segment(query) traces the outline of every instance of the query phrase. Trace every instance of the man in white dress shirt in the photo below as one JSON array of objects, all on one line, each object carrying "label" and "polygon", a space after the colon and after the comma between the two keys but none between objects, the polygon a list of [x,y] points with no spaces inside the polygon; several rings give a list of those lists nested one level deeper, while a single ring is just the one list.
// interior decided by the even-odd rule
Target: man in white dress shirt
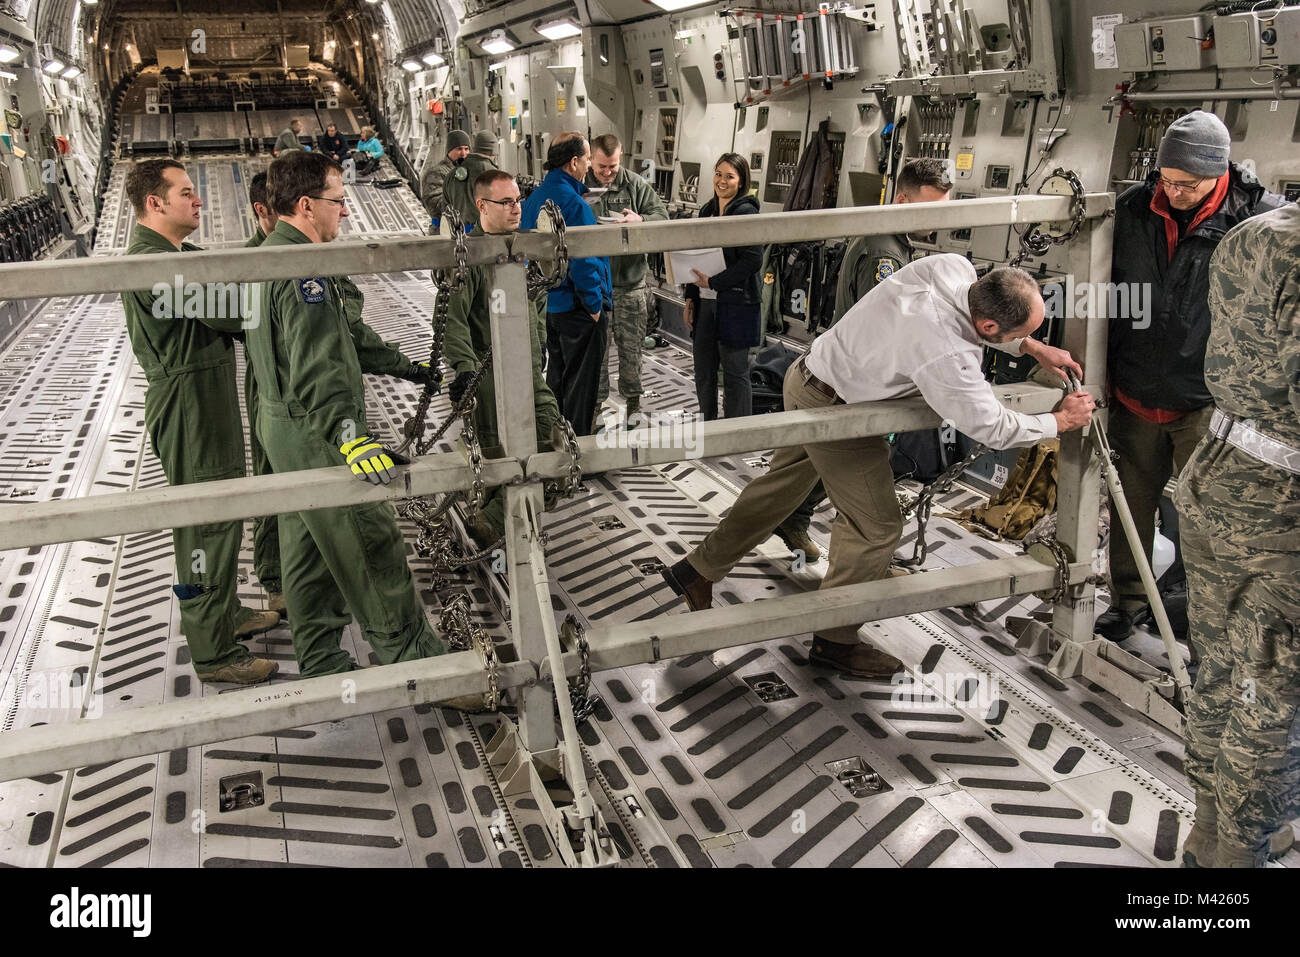
[{"label": "man in white dress shirt", "polygon": [[[989,345],[1014,354],[1026,354],[1063,377],[1068,369],[1082,380],[1082,371],[1067,352],[1028,338],[1043,322],[1045,309],[1037,283],[1023,269],[1001,268],[978,280],[974,266],[962,256],[943,253],[909,264],[871,291],[813,343],[810,353],[791,365],[783,383],[786,410],[923,396],[932,409],[974,440],[1001,449],[1031,445],[1090,423],[1094,402],[1085,391],[1068,395],[1055,412],[1029,416],[1003,407],[981,372],[982,346]],[[821,588],[861,583],[886,577],[904,525],[894,490],[889,445],[882,435],[776,449],[768,471],[749,484],[717,527],[686,558],[662,573],[669,586],[694,610],[711,606],[713,585],[783,520],[821,478],[838,513],[832,527],[828,569]],[[859,640],[856,625],[815,633],[809,661],[860,677],[887,677],[901,668],[899,660]]]}]

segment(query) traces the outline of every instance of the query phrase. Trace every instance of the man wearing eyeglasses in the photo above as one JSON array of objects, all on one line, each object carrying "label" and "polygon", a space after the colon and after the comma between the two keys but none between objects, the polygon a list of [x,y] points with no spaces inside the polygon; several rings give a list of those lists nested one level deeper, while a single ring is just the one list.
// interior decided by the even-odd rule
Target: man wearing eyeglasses
[{"label": "man wearing eyeglasses", "polygon": [[[1146,554],[1152,554],[1155,516],[1165,484],[1184,467],[1209,424],[1214,405],[1204,377],[1205,352],[1211,321],[1208,300],[1210,258],[1225,233],[1240,222],[1285,204],[1284,198],[1266,191],[1250,171],[1230,161],[1230,132],[1217,116],[1197,109],[1175,120],[1161,140],[1155,170],[1146,182],[1127,189],[1116,201],[1112,279],[1117,284],[1144,284],[1149,294],[1124,300],[1147,302],[1144,315],[1110,317],[1108,360],[1111,402],[1108,427],[1111,443],[1119,457],[1118,472]],[[1131,635],[1135,616],[1147,605],[1135,560],[1123,535],[1111,535],[1112,607],[1096,621],[1098,634],[1119,642]],[[1112,528],[1119,528],[1112,510]]]},{"label": "man wearing eyeglasses", "polygon": [[[494,291],[487,266],[471,266],[465,284],[449,300],[445,339],[445,359],[457,375],[447,390],[453,403],[459,403],[492,343],[490,318]],[[518,186],[513,175],[496,168],[480,173],[473,185],[479,219],[470,236],[511,233],[518,230],[522,215]],[[541,371],[545,326],[538,299],[529,301],[527,326],[532,348],[534,410],[537,442],[540,448],[551,448],[552,429],[561,419],[559,406]],[[490,370],[478,381],[473,423],[481,447],[486,451],[499,445],[493,376]],[[504,532],[504,495],[499,487],[491,490],[482,509],[468,519],[469,531],[480,549],[497,540]]]},{"label": "man wearing eyeglasses", "polygon": [[[363,480],[387,485],[404,459],[371,438],[367,428],[362,358],[353,340],[346,293],[336,278],[321,276],[261,283],[259,320],[247,332],[247,345],[260,390],[257,430],[275,473],[345,465]],[[390,502],[377,502],[279,515],[282,578],[300,673],[307,677],[347,672],[357,666],[340,644],[344,628],[354,616],[379,662],[386,664],[446,653],[446,646],[429,625],[414,589],[402,537]],[[348,213],[340,164],[321,153],[292,151],[271,164],[267,180],[269,202],[279,219],[261,249],[334,241]]]}]

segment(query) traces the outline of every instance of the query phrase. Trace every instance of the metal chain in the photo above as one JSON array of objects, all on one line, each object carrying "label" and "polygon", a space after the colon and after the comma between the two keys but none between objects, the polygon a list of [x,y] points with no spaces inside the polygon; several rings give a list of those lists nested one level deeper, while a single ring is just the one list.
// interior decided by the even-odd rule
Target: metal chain
[{"label": "metal chain", "polygon": [[1061,543],[1054,536],[1041,538],[1035,541],[1032,545],[1042,545],[1050,552],[1056,564],[1057,570],[1057,581],[1051,597],[1047,601],[1054,605],[1065,602],[1069,591],[1070,565],[1069,557]]},{"label": "metal chain", "polygon": [[550,227],[555,236],[555,265],[548,275],[538,261],[529,261],[526,268],[526,287],[528,299],[532,300],[563,283],[568,276],[569,258],[565,234],[565,222],[559,207],[554,201],[547,200],[541,211],[550,221]]},{"label": "metal chain", "polygon": [[926,539],[926,528],[930,518],[934,497],[947,492],[958,477],[984,455],[992,450],[984,444],[978,444],[970,450],[965,457],[947,469],[933,481],[922,488],[915,504],[906,510],[903,517],[907,518],[914,510],[917,516],[917,533],[911,558],[898,560],[896,564],[906,567],[920,567],[925,561],[928,550]]},{"label": "metal chain", "polygon": [[[426,436],[426,418],[434,391],[433,383],[426,384],[413,415],[403,425],[405,440],[398,450],[404,452],[413,446],[415,455],[422,456],[433,450],[456,420],[462,421],[461,435],[473,476],[468,499],[462,491],[446,493],[435,510],[428,499],[410,500],[399,507],[399,513],[418,524],[416,553],[430,560],[436,571],[449,572],[488,558],[504,545],[504,537],[469,555],[453,539],[446,514],[457,501],[465,501],[472,517],[486,502],[486,488],[483,476],[483,454],[473,422],[478,387],[483,377],[491,372],[493,356],[490,347],[483,354],[459,401],[453,404],[445,420],[433,433]],[[458,211],[451,207],[445,212],[455,244],[456,265],[450,270],[433,270],[431,274],[436,288],[430,367],[436,370],[441,360],[451,295],[463,288],[469,276],[466,236]],[[547,275],[538,263],[527,264],[526,290],[530,301],[566,279],[569,260],[563,218],[557,205],[549,200],[543,208],[556,237],[555,268]],[[581,484],[577,438],[568,422],[562,423],[571,459],[565,495],[572,495]]]},{"label": "metal chain", "polygon": [[561,637],[568,639],[567,644],[576,645],[581,661],[579,676],[569,683],[570,701],[576,724],[580,724],[588,719],[594,712],[600,700],[599,696],[589,694],[591,675],[589,656],[589,648],[584,629],[573,614],[568,614],[561,627]]},{"label": "metal chain", "polygon": [[489,689],[484,695],[484,709],[490,711],[496,711],[500,703],[498,668],[499,660],[496,654],[495,645],[485,631],[469,619],[469,598],[463,592],[448,601],[440,614],[439,627],[449,646],[457,651],[477,650],[483,659],[488,675]]},{"label": "metal chain", "polygon": [[1020,237],[1020,251],[1008,262],[1008,266],[1015,267],[1031,256],[1038,257],[1045,255],[1052,245],[1060,245],[1070,242],[1077,235],[1085,220],[1086,205],[1085,190],[1078,176],[1073,171],[1057,167],[1047,178],[1059,177],[1065,180],[1072,190],[1071,213],[1071,224],[1066,233],[1058,237],[1045,233],[1041,229],[1041,223],[1031,223]]}]

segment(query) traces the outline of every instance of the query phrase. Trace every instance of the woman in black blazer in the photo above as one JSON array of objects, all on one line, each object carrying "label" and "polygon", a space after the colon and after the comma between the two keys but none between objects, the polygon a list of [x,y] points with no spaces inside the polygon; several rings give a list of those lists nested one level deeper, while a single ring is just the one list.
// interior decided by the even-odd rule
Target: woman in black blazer
[{"label": "woman in black blazer", "polygon": [[[720,363],[723,371],[724,416],[730,418],[752,414],[752,397],[749,373],[749,350],[761,342],[759,275],[762,259],[762,245],[723,247],[725,269],[709,277],[694,269],[695,283],[685,284],[685,321],[692,334],[695,380],[700,410],[705,420],[717,419],[717,374]],[[749,194],[751,179],[747,161],[736,153],[726,153],[718,160],[713,174],[714,196],[699,212],[699,217],[758,214],[758,200]],[[716,290],[717,299],[701,298],[700,289]]]}]

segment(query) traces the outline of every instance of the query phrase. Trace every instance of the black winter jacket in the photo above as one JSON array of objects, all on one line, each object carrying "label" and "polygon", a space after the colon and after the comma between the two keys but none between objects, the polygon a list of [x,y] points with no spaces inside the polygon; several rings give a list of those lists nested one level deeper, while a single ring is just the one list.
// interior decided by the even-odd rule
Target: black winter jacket
[{"label": "black winter jacket", "polygon": [[[1268,192],[1249,171],[1231,163],[1228,190],[1217,211],[1185,233],[1170,259],[1165,217],[1150,208],[1157,189],[1159,173],[1154,171],[1145,183],[1132,186],[1117,198],[1114,231],[1112,282],[1129,285],[1130,315],[1110,318],[1108,362],[1111,385],[1148,408],[1189,412],[1213,403],[1204,378],[1204,361],[1211,320],[1208,299],[1210,257],[1227,231],[1247,218],[1285,205],[1284,197]],[[1138,288],[1148,311],[1145,317],[1137,316],[1131,308]]]},{"label": "black winter jacket", "polygon": [[[763,249],[761,245],[750,246],[722,247],[725,269],[710,277],[710,287],[717,291],[718,304],[758,306],[760,301],[759,286],[759,273],[762,265]],[[755,214],[759,213],[759,203],[751,194],[739,195],[729,202],[723,214],[727,216]],[[703,218],[718,215],[718,201],[715,195],[700,209],[698,217]],[[687,299],[699,300],[699,288],[693,284],[685,284],[684,293]]]}]

